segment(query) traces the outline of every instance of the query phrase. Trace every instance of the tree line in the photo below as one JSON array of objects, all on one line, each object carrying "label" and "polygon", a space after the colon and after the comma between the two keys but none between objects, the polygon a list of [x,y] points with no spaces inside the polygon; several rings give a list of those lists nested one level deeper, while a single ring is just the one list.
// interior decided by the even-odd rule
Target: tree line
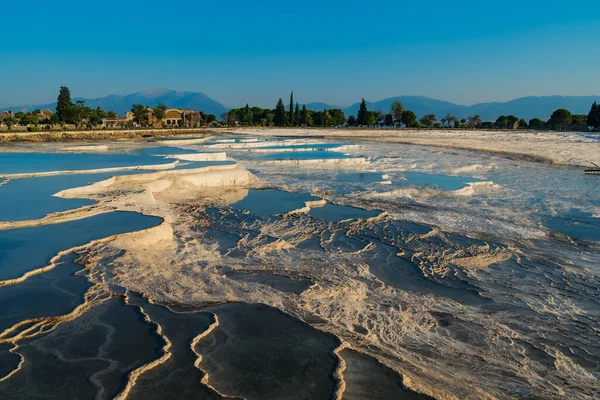
[{"label": "tree line", "polygon": [[301,126],[310,127],[327,127],[344,126],[347,120],[343,111],[339,109],[326,109],[322,111],[318,111],[308,110],[304,104],[301,108],[298,102],[294,102],[293,91],[290,96],[290,102],[287,110],[282,98],[279,99],[274,109],[266,109],[258,107],[250,107],[247,103],[244,107],[231,109],[221,115],[221,122],[225,124],[234,124],[248,126],[260,126],[297,127]]},{"label": "tree line", "polygon": [[[43,125],[45,130],[50,130],[52,126],[61,125],[65,130],[67,125],[75,125],[77,129],[91,129],[101,124],[105,119],[117,121],[119,117],[115,111],[107,111],[98,106],[95,110],[86,106],[84,101],[80,100],[72,102],[70,89],[63,85],[59,90],[55,112],[37,109],[30,112],[18,112],[14,114],[7,112],[0,113],[0,122],[4,123],[10,131],[15,124],[27,126],[29,131],[41,131],[40,125]],[[122,121],[122,126],[126,128],[132,128],[135,121],[140,126],[148,126],[150,123],[148,119],[150,107],[139,104],[133,104],[131,108],[132,119]],[[215,115],[196,112],[192,118],[198,127],[203,123],[208,124],[217,120]],[[166,115],[167,108],[164,104],[160,103],[152,109],[152,114],[159,123]]]},{"label": "tree line", "polygon": [[[436,114],[428,114],[418,119],[414,112],[407,109],[401,101],[394,101],[387,112],[368,110],[366,100],[362,99],[356,116],[352,115],[347,117],[341,109],[325,109],[321,111],[308,110],[305,105],[300,106],[291,91],[289,104],[287,108],[280,97],[274,109],[265,109],[258,107],[251,107],[247,104],[243,107],[229,110],[221,115],[221,122],[228,125],[233,124],[249,126],[330,127],[386,127],[480,129],[524,129],[545,130],[582,129],[589,127],[596,131],[600,130],[600,107],[595,101],[588,115],[573,114],[565,109],[556,109],[547,122],[536,117],[528,121],[513,115],[501,115],[493,122],[484,122],[478,114],[460,119],[449,112],[439,120]],[[59,91],[55,113],[36,110],[30,112],[0,113],[0,122],[4,122],[10,130],[14,124],[28,126],[30,130],[38,130],[40,125],[46,125],[47,130],[54,125],[72,124],[79,128],[91,129],[106,119],[115,120],[119,118],[115,111],[106,111],[99,107],[95,109],[86,106],[84,101],[72,101],[69,87],[62,86]],[[149,121],[149,107],[139,104],[133,104],[131,108],[133,119],[125,122],[125,127],[132,127],[134,120],[140,126],[154,125],[165,118],[167,107],[161,103],[152,109],[153,121]],[[190,116],[193,121],[193,125],[198,127],[216,122],[216,115],[198,112]]]},{"label": "tree line", "polygon": [[243,107],[229,110],[221,115],[222,124],[234,124],[246,126],[309,127],[377,127],[438,128],[471,129],[522,129],[545,130],[553,129],[560,130],[567,128],[583,129],[590,127],[595,130],[600,130],[600,106],[595,102],[588,116],[575,114],[565,109],[555,110],[548,122],[538,118],[527,120],[513,115],[503,115],[498,117],[495,122],[490,121],[484,122],[478,114],[464,118],[459,118],[449,113],[440,119],[433,112],[418,119],[414,112],[407,109],[401,101],[394,101],[387,112],[368,110],[366,100],[362,99],[356,116],[352,115],[346,117],[342,109],[326,109],[322,111],[307,110],[306,105],[299,106],[299,102],[294,102],[294,96],[293,91],[290,95],[290,102],[287,108],[282,99],[279,99],[274,109],[265,109],[258,107],[251,107],[247,104]]}]

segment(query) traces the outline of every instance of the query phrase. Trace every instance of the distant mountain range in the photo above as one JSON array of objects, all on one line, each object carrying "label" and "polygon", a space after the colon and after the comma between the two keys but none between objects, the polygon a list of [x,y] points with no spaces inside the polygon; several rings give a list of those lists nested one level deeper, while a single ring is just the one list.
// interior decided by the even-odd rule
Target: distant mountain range
[{"label": "distant mountain range", "polygon": [[[384,99],[376,102],[367,102],[368,110],[389,112],[392,101],[399,100],[405,105],[406,109],[412,110],[419,118],[427,114],[435,113],[439,120],[449,113],[460,118],[465,118],[472,115],[479,114],[483,120],[495,121],[501,115],[514,115],[529,120],[536,117],[547,121],[555,109],[565,108],[576,114],[588,114],[593,101],[600,101],[600,96],[559,96],[525,97],[505,102],[480,103],[471,106],[467,106],[420,96],[401,96]],[[322,103],[315,103],[307,104],[307,108],[314,111],[321,111],[325,108],[341,108],[347,116],[356,115],[361,103],[357,102],[349,107],[339,107]]]},{"label": "distant mountain range", "polygon": [[[130,111],[133,104],[140,104],[151,107],[155,107],[158,103],[162,103],[171,108],[189,109],[200,110],[207,113],[216,115],[218,119],[222,113],[228,110],[224,105],[212,99],[203,93],[197,92],[182,92],[166,89],[150,89],[152,90],[143,91],[126,95],[111,95],[93,99],[73,98],[73,102],[80,100],[84,100],[86,106],[93,108],[100,107],[105,110],[114,110],[118,115],[123,115],[128,111]],[[55,109],[56,103],[39,105],[29,105],[17,107],[8,107],[7,109],[15,112],[22,111],[26,112],[38,109]]]},{"label": "distant mountain range", "polygon": [[[381,110],[388,112],[391,104],[395,99],[403,102],[406,108],[412,110],[419,118],[427,114],[435,113],[439,119],[443,118],[448,112],[460,118],[465,118],[471,115],[479,114],[483,120],[494,120],[501,115],[514,115],[527,120],[538,117],[545,120],[549,119],[553,111],[559,108],[565,108],[576,114],[588,114],[593,101],[600,101],[600,96],[559,96],[525,97],[506,102],[479,103],[471,106],[467,106],[420,96],[401,96],[384,99],[376,102],[367,102],[368,109],[376,111]],[[113,110],[121,115],[130,110],[132,105],[137,103],[152,107],[162,102],[168,107],[200,110],[209,113],[214,114],[218,117],[229,108],[200,92],[182,92],[166,89],[153,89],[126,95],[114,95],[93,99],[84,99],[76,98],[72,101],[84,100],[86,105],[93,108],[100,107],[106,110]],[[359,102],[347,107],[341,107],[323,103],[311,103],[306,105],[309,110],[320,111],[324,109],[341,108],[347,115],[356,115],[360,104]],[[35,109],[55,109],[55,103],[48,104],[20,106],[6,108],[14,112],[21,111],[31,111]]]}]

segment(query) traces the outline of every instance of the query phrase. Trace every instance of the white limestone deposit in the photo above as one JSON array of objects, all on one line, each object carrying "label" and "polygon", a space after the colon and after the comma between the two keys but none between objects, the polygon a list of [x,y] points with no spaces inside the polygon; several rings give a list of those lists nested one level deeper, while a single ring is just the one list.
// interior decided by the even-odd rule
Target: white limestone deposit
[{"label": "white limestone deposit", "polygon": [[501,186],[491,181],[485,182],[476,182],[468,183],[468,187],[454,191],[455,194],[459,196],[472,196],[477,194],[488,193],[495,190],[498,190]]},{"label": "white limestone deposit", "polygon": [[588,138],[581,134],[575,133],[520,131],[445,130],[418,130],[404,129],[400,130],[386,129],[238,129],[233,133],[262,136],[311,136],[342,140],[362,140],[464,149],[504,154],[510,154],[538,161],[577,166],[590,166],[592,162],[600,165],[600,141]]},{"label": "white limestone deposit", "polygon": [[225,152],[217,152],[213,153],[200,153],[180,154],[166,155],[166,158],[177,159],[185,161],[201,162],[202,161],[226,161],[227,157]]},{"label": "white limestone deposit", "polygon": [[4,178],[12,179],[33,177],[52,176],[59,175],[91,173],[106,173],[122,171],[149,170],[167,170],[175,168],[179,165],[179,161],[175,161],[170,163],[150,165],[132,166],[101,168],[85,170],[73,170],[51,171],[42,172],[20,173],[3,175]]},{"label": "white limestone deposit", "polygon": [[[249,150],[262,146],[316,143],[308,139],[279,140],[212,138],[214,148],[230,148],[247,157],[237,163],[118,176],[83,187],[64,190],[55,195],[64,198],[91,198],[99,204],[50,216],[37,222],[62,221],[111,210],[132,211],[163,218],[159,226],[98,241],[85,246],[87,272],[94,287],[86,296],[87,305],[110,293],[140,293],[153,303],[192,307],[232,302],[258,303],[271,306],[339,338],[336,398],[343,398],[349,372],[341,349],[353,349],[369,355],[400,374],[406,387],[442,399],[503,399],[521,397],[592,399],[600,390],[597,291],[600,284],[598,245],[549,233],[542,221],[532,219],[548,203],[560,211],[583,199],[592,205],[596,199],[587,181],[576,181],[575,169],[538,163],[548,148],[553,163],[578,163],[574,151],[581,149],[572,137],[554,134],[555,142],[524,132],[517,139],[507,132],[435,132],[351,130],[267,130],[239,130],[245,134],[327,136],[384,143],[347,144],[353,158],[262,161]],[[507,138],[507,151],[532,158],[532,162],[480,153],[391,145],[387,143],[432,142],[431,146],[465,147],[467,133],[474,136],[473,147],[494,153]],[[260,212],[236,204],[258,189],[291,191],[296,203],[281,213],[273,213],[278,197],[260,196]],[[137,378],[168,359],[169,339],[165,336],[164,354],[130,374],[122,398],[135,386]],[[573,182],[573,189],[552,198],[537,180],[542,176],[548,181],[560,172],[560,182]],[[324,213],[333,205],[343,209],[380,210],[378,215],[366,218],[334,218]],[[172,155],[182,161],[222,161],[226,153]],[[296,292],[278,288],[272,278],[309,283]],[[191,347],[205,339],[220,324],[217,317],[208,331],[195,337]],[[406,180],[407,170],[427,175],[423,182]],[[192,140],[163,142],[171,146],[199,143]],[[450,176],[452,185],[444,189],[437,184]],[[565,145],[566,154],[550,150]],[[584,193],[573,201],[570,192]],[[61,324],[64,317],[56,317],[52,323]],[[596,207],[589,215],[599,215]]]},{"label": "white limestone deposit", "polygon": [[104,152],[108,151],[108,146],[106,145],[80,145],[78,146],[69,146],[64,148],[65,151],[78,152]]},{"label": "white limestone deposit", "polygon": [[315,159],[298,159],[276,160],[261,161],[266,164],[281,165],[293,166],[296,165],[306,167],[306,166],[313,167],[318,167],[361,166],[369,165],[369,161],[364,157],[354,157],[350,158],[337,158]]}]

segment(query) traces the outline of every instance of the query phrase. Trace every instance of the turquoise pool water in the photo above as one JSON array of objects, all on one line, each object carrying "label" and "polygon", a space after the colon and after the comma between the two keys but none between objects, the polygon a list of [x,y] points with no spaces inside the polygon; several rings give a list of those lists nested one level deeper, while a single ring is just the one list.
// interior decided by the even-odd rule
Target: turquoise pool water
[{"label": "turquoise pool water", "polygon": [[285,213],[304,207],[306,201],[311,201],[320,200],[320,198],[304,193],[287,192],[276,190],[251,190],[245,198],[238,202],[231,204],[231,206],[239,209],[246,210],[253,214],[268,216]]},{"label": "turquoise pool water", "polygon": [[57,224],[15,229],[0,231],[0,280],[17,278],[29,271],[46,266],[52,257],[61,251],[74,247],[83,245],[91,241],[117,234],[150,228],[161,223],[162,219],[129,212],[111,212],[73,221]]},{"label": "turquoise pool water", "polygon": [[444,190],[453,191],[461,189],[465,187],[470,183],[482,181],[476,178],[465,176],[459,176],[439,174],[416,172],[404,172],[403,174],[406,178],[408,183],[420,186],[424,185],[427,186],[436,186]]},{"label": "turquoise pool water", "polygon": [[328,203],[322,207],[311,208],[309,214],[317,218],[319,218],[333,222],[337,222],[349,219],[365,219],[375,217],[381,214],[381,211],[375,210],[368,210],[347,206]]},{"label": "turquoise pool water", "polygon": [[117,154],[75,154],[45,153],[0,153],[0,175],[62,171],[87,170],[108,168],[127,167],[168,164],[174,161],[162,158],[145,155]]}]

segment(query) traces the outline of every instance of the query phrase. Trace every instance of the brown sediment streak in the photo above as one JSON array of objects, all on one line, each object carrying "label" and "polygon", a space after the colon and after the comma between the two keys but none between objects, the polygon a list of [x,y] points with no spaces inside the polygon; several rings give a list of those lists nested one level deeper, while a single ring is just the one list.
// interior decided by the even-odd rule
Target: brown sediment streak
[{"label": "brown sediment streak", "polygon": [[[134,370],[129,374],[126,385],[122,392],[117,395],[113,400],[122,400],[126,399],[130,391],[135,385],[138,378],[145,372],[150,370],[167,361],[172,355],[169,350],[171,348],[172,344],[168,338],[163,332],[161,325],[151,319],[149,315],[144,310],[142,306],[136,305],[144,316],[145,322],[156,325],[156,333],[164,340],[165,344],[162,349],[163,355],[159,358]],[[130,305],[128,296],[126,294],[124,297],[126,303]]]},{"label": "brown sediment streak", "polygon": [[15,343],[13,348],[9,350],[10,353],[17,354],[19,355],[20,359],[19,363],[15,369],[5,376],[1,378],[0,379],[0,383],[5,381],[9,379],[15,374],[21,370],[25,360],[24,356],[20,353],[16,351],[19,347],[18,344]]},{"label": "brown sediment streak", "polygon": [[[105,289],[105,284],[95,284],[85,293],[84,302],[69,313],[61,316],[43,317],[30,319],[19,322],[0,333],[0,344],[5,343],[15,343],[24,339],[30,339],[45,333],[51,332],[64,323],[69,322],[77,318],[85,312],[95,306],[110,298],[109,294]],[[28,325],[32,325],[11,337],[10,334]]]},{"label": "brown sediment streak", "polygon": [[12,174],[0,175],[0,177],[11,178],[22,178],[37,177],[72,174],[93,173],[100,173],[135,170],[162,170],[175,168],[179,164],[178,160],[171,163],[150,165],[104,168],[85,170],[68,170],[58,171],[38,172],[30,173]]},{"label": "brown sediment streak", "polygon": [[340,353],[343,349],[350,347],[347,342],[345,342],[338,338],[341,342],[340,346],[333,350],[333,354],[338,360],[338,364],[335,371],[333,375],[337,382],[334,398],[336,400],[342,400],[346,388],[346,384],[343,375],[346,369],[346,363]]}]

